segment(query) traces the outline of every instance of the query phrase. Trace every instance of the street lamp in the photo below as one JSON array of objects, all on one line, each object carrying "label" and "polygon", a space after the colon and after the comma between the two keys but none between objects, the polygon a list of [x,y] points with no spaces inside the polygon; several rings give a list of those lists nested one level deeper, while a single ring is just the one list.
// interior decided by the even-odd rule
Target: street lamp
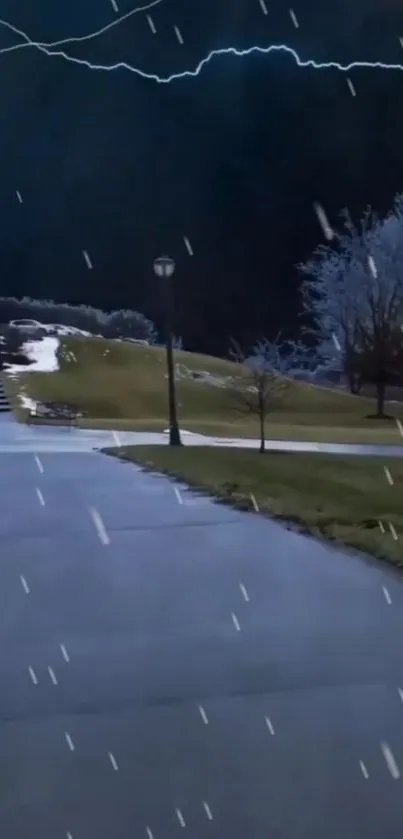
[{"label": "street lamp", "polygon": [[181,446],[181,440],[176,410],[175,381],[173,358],[172,322],[173,318],[173,303],[172,284],[171,279],[175,270],[175,262],[169,256],[162,256],[154,260],[154,273],[163,280],[162,287],[163,285],[164,323],[168,380],[169,435],[169,445],[174,446]]}]

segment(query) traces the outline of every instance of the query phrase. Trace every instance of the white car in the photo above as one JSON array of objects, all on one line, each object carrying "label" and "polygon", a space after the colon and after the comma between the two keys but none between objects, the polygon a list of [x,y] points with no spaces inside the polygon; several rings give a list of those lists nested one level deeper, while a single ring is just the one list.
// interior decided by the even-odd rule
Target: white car
[{"label": "white car", "polygon": [[29,334],[33,333],[37,334],[42,328],[42,324],[37,321],[30,319],[18,319],[10,321],[9,326],[17,329],[25,333]]}]

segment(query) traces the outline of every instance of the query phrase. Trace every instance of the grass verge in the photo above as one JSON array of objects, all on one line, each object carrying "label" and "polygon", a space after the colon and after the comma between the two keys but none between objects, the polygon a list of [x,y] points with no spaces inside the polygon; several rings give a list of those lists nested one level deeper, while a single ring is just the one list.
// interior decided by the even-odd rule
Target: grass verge
[{"label": "grass verge", "polygon": [[[138,463],[148,470],[164,473],[184,481],[191,487],[204,490],[222,501],[243,509],[253,509],[252,493],[262,513],[295,525],[304,531],[365,552],[399,566],[403,566],[403,553],[400,539],[395,540],[389,527],[390,522],[398,535],[403,534],[403,460],[388,458],[347,457],[313,454],[295,454],[281,453],[261,455],[251,450],[204,447],[185,447],[176,449],[165,446],[134,446],[106,450],[109,454]],[[390,470],[395,484],[389,487],[384,472],[384,465]],[[379,521],[383,522],[385,533],[380,530]]]},{"label": "grass verge", "polygon": [[[27,411],[22,408],[18,397],[21,387],[25,395],[35,400],[51,400],[75,403],[85,412],[86,418],[81,424],[85,427],[161,431],[167,426],[167,393],[165,348],[135,346],[129,343],[107,341],[103,339],[66,338],[61,340],[59,350],[59,371],[47,373],[24,373],[16,380],[5,376],[5,386],[18,420],[27,421]],[[327,442],[350,442],[400,444],[401,440],[395,421],[375,421],[367,418],[374,410],[374,401],[333,390],[292,382],[281,405],[267,417],[267,438]],[[199,376],[183,375],[177,379],[178,412],[182,428],[211,436],[258,437],[258,417],[238,413],[227,388],[209,384]],[[231,361],[179,351],[175,353],[175,363],[197,374],[204,370],[220,378],[240,375],[239,367]],[[393,405],[390,412],[403,421],[403,406]]]}]

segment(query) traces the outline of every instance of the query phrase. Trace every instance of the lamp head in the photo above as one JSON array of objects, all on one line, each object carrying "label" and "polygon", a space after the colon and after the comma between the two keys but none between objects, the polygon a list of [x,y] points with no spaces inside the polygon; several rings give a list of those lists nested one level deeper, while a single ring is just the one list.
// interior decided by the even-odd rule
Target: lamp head
[{"label": "lamp head", "polygon": [[175,268],[175,261],[168,256],[164,255],[154,260],[154,271],[157,276],[164,278],[168,278],[172,276],[174,272]]}]

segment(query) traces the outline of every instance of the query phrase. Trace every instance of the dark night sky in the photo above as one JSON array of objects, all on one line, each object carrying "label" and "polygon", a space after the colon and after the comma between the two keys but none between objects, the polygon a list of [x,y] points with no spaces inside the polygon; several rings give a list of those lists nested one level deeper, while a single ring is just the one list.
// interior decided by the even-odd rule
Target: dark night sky
[{"label": "dark night sky", "polygon": [[[298,273],[295,267],[323,239],[311,204],[320,201],[333,223],[344,206],[360,216],[368,203],[382,213],[389,208],[397,191],[403,190],[403,73],[374,70],[354,70],[350,73],[357,95],[352,97],[343,74],[333,70],[299,69],[289,57],[281,55],[217,58],[198,77],[161,85],[124,70],[105,72],[90,70],[26,47],[1,56],[0,90],[2,179],[0,189],[2,294],[28,295],[109,307],[135,307],[158,321],[158,285],[151,269],[153,258],[166,251],[177,260],[177,331],[188,348],[224,352],[231,334],[245,343],[262,334],[272,336],[281,328],[292,334],[298,327]],[[239,47],[284,42],[298,50],[301,57],[324,61],[378,60],[403,64],[399,35],[403,35],[403,3],[392,0],[292,0],[300,28],[293,27],[286,2],[267,0],[268,16],[263,15],[258,0],[164,0],[150,12],[158,33],[153,35],[143,11],[98,38],[64,47],[71,54],[98,64],[125,61],[149,72],[165,75],[193,68],[211,49],[235,45]],[[24,30],[34,40],[45,42],[89,33],[117,18],[110,0],[0,0],[0,17]],[[0,47],[8,47],[20,40],[0,26]],[[119,14],[125,14],[142,0],[119,0]],[[188,236],[195,256],[188,256],[182,237]],[[178,25],[185,43],[180,46],[172,27]],[[86,249],[94,268],[88,271],[82,252]]]}]

